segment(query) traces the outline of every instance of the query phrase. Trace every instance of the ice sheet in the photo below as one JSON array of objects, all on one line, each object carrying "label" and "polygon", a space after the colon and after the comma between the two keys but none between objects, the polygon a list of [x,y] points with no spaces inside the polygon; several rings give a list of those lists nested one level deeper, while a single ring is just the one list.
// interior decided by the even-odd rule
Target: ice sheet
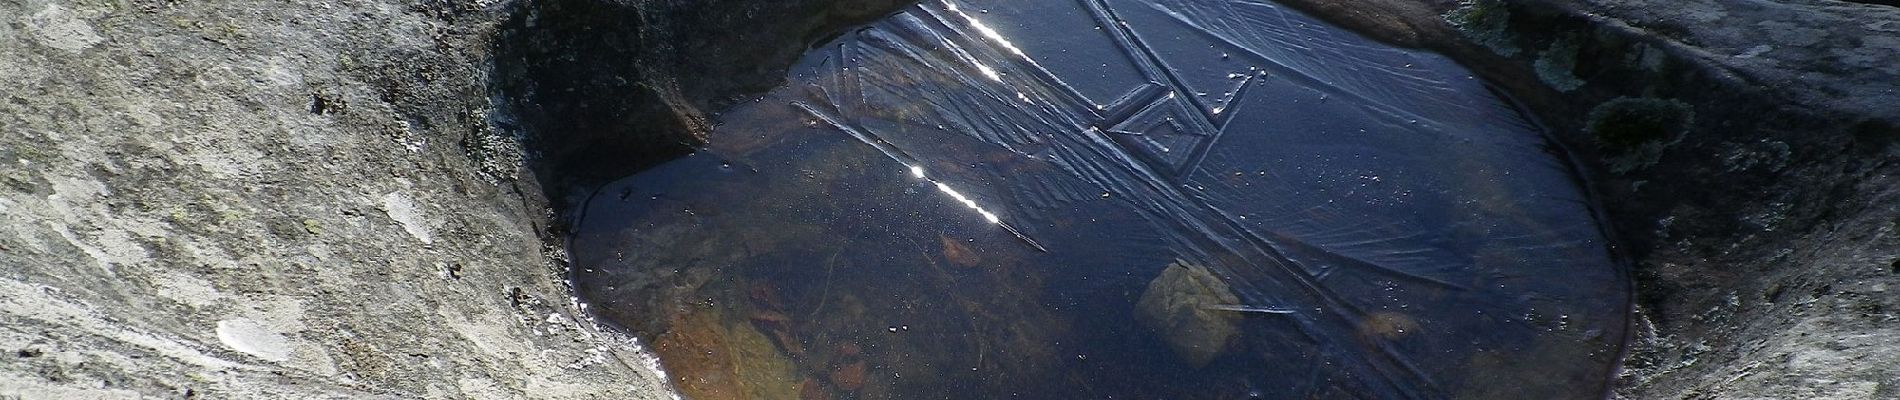
[{"label": "ice sheet", "polygon": [[[1209,267],[1246,303],[1209,308],[1244,315],[1242,343],[1219,372],[1176,365],[1090,367],[1025,360],[1015,371],[1090,381],[1145,376],[1154,382],[1016,384],[958,367],[930,364],[935,383],[891,383],[892,398],[931,398],[929,389],[969,384],[987,397],[1027,393],[1071,397],[1134,393],[1181,398],[1601,398],[1621,350],[1629,289],[1587,197],[1540,128],[1456,64],[1438,55],[1386,47],[1268,2],[1239,0],[929,1],[814,49],[781,89],[727,113],[703,154],[617,183],[594,201],[574,244],[582,294],[592,301],[638,308],[625,298],[658,295],[637,276],[698,263],[779,279],[785,291],[809,294],[822,267],[786,267],[830,252],[859,253],[860,282],[914,281],[919,289],[983,293],[984,288],[955,286],[963,273],[928,279],[910,256],[949,261],[988,255],[1031,271],[995,279],[1031,279],[1033,305],[1070,328],[1038,337],[1065,352],[1098,354],[1095,362],[1145,363],[1153,352],[1155,334],[1131,326],[1129,309],[1142,286],[1174,258]],[[942,315],[982,322],[1016,317],[974,314],[969,305]],[[973,322],[945,338],[995,334]],[[812,318],[824,310],[834,278],[828,272]],[[798,238],[755,238],[782,227]],[[971,248],[927,244],[965,237]],[[682,246],[681,237],[733,246]],[[803,343],[832,334],[792,332]],[[945,346],[985,343],[978,339],[946,339]],[[1232,384],[1200,384],[1216,374]]]}]

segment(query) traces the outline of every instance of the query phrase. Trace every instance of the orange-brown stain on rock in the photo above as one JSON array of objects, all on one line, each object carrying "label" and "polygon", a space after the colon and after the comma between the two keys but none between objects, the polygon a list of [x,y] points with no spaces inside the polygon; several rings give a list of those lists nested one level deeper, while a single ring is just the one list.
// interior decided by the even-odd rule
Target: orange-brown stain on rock
[{"label": "orange-brown stain on rock", "polygon": [[964,267],[975,267],[981,264],[982,260],[975,251],[970,248],[964,241],[960,241],[946,236],[940,235],[943,257],[953,264]]},{"label": "orange-brown stain on rock", "polygon": [[696,400],[734,400],[793,399],[800,397],[802,389],[796,379],[795,366],[772,346],[771,339],[744,321],[726,321],[723,312],[715,308],[682,310],[669,317],[670,329],[658,336],[653,348],[664,364],[676,388],[686,397]]}]

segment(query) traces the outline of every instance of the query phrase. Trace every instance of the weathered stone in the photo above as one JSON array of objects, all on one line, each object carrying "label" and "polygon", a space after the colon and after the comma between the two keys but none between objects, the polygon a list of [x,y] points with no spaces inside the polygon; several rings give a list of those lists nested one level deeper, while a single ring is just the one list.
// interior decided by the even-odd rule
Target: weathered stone
[{"label": "weathered stone", "polygon": [[570,297],[538,234],[547,214],[533,180],[513,180],[520,156],[511,139],[491,128],[484,54],[504,8],[472,2],[25,1],[0,1],[0,343],[0,398],[667,398],[665,383],[631,342],[596,328]]}]

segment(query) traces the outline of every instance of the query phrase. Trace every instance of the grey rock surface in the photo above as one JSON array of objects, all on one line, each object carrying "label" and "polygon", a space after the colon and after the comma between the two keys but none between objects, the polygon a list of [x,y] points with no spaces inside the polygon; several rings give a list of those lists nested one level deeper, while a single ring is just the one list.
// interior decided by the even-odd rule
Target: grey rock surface
[{"label": "grey rock surface", "polygon": [[635,344],[597,329],[568,295],[559,267],[537,234],[548,213],[533,182],[515,179],[520,155],[509,139],[490,130],[483,55],[501,10],[494,2],[329,2],[0,0],[0,217],[0,398],[668,398],[663,380]]},{"label": "grey rock surface", "polygon": [[1693,128],[1673,140],[1650,169],[1599,179],[1606,201],[1633,248],[1642,309],[1620,396],[1631,398],[1719,398],[1886,399],[1900,397],[1900,327],[1895,324],[1900,298],[1887,289],[1900,283],[1900,178],[1900,147],[1895,147],[1900,110],[1900,7],[1834,1],[1687,1],[1587,0],[1556,6],[1602,27],[1593,34],[1629,37],[1640,45],[1607,45],[1617,41],[1581,39],[1580,56],[1598,59],[1596,65],[1580,64],[1570,71],[1604,95],[1682,99],[1694,109]]},{"label": "grey rock surface", "polygon": [[1809,0],[1748,1],[1726,0],[1586,0],[1577,2],[1582,9],[1593,11],[1611,21],[1681,45],[1703,61],[1731,70],[1748,84],[1767,87],[1796,104],[1820,107],[1845,115],[1857,115],[1883,120],[1890,124],[1900,123],[1900,109],[1895,104],[1900,92],[1900,40],[1900,7],[1863,1]]}]

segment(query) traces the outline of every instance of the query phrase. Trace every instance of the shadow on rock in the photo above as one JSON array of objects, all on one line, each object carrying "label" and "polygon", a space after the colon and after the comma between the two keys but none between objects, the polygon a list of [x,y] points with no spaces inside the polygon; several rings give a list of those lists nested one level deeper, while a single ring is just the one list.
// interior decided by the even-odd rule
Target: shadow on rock
[{"label": "shadow on rock", "polygon": [[845,28],[888,13],[912,2],[903,0],[793,1],[726,0],[704,1],[553,0],[519,3],[494,39],[492,96],[503,113],[494,122],[521,135],[530,156],[529,165],[551,199],[562,205],[595,186],[688,153],[704,140],[712,119],[708,115],[733,102],[782,83],[785,69],[811,45]]}]

